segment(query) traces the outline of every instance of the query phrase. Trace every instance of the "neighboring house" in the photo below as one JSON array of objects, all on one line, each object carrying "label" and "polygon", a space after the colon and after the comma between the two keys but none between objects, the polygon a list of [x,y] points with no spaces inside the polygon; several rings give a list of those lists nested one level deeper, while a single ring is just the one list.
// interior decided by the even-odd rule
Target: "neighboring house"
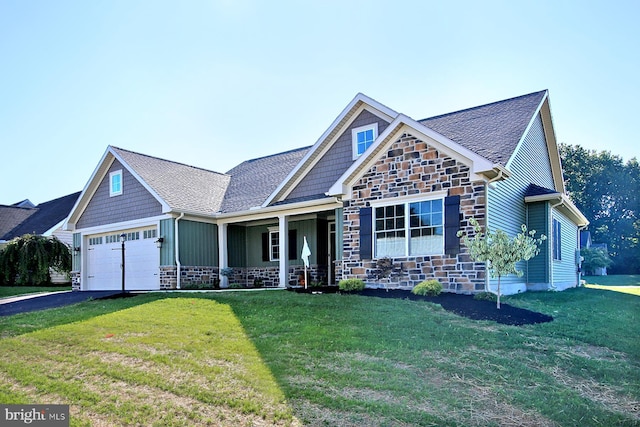
[{"label": "neighboring house", "polygon": [[473,263],[455,234],[461,229],[470,232],[469,217],[514,235],[524,223],[547,237],[538,256],[522,265],[525,276],[502,278],[503,292],[515,293],[532,289],[561,289],[578,285],[576,257],[579,229],[589,223],[565,195],[561,165],[550,113],[547,90],[419,121],[397,112],[360,93],[342,111],[313,146],[246,161],[222,174],[109,146],[89,180],[64,226],[73,232],[74,260],[73,276],[75,289],[119,289],[121,285],[121,235],[125,236],[126,289],[178,289],[188,283],[206,283],[218,278],[221,267],[233,267],[232,282],[250,285],[258,279],[266,286],[296,285],[304,267],[299,255],[306,236],[311,250],[310,281],[335,283],[342,278],[361,278],[371,287],[410,288],[426,278],[437,278],[450,292],[471,293],[496,285],[487,275],[484,263]]},{"label": "neighboring house", "polygon": [[[590,231],[582,230],[580,233],[580,249],[586,248],[601,249],[608,253],[608,247],[606,243],[593,243],[591,237]],[[598,267],[593,271],[593,275],[598,276],[607,276],[607,267]]]},{"label": "neighboring house", "polygon": [[[80,195],[80,191],[72,194],[39,204],[35,207],[28,199],[10,206],[0,206],[0,248],[11,239],[27,234],[34,234],[46,236],[54,236],[71,248],[72,244],[72,232],[62,230],[62,225]],[[69,283],[69,278],[64,275],[51,271],[51,283]]]}]

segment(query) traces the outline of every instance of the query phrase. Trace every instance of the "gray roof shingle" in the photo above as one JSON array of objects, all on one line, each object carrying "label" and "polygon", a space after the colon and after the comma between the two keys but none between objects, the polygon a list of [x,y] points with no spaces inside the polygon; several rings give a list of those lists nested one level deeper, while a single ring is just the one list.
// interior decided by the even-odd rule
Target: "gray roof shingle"
[{"label": "gray roof shingle", "polygon": [[293,169],[307,153],[310,147],[304,147],[277,154],[245,161],[227,172],[231,179],[221,210],[223,213],[247,210],[253,207],[261,205],[284,180]]},{"label": "gray roof shingle", "polygon": [[495,163],[505,166],[512,155],[547,91],[545,90],[509,99],[467,109],[421,120],[419,122],[457,143]]},{"label": "gray roof shingle", "polygon": [[[66,218],[69,214],[80,194],[80,192],[72,194],[49,201],[40,204],[34,208],[12,208],[24,210],[27,216],[10,230],[5,232],[0,238],[0,240],[9,240],[27,234],[43,234]],[[8,211],[3,206],[0,210],[0,221],[1,223]]]},{"label": "gray roof shingle", "polygon": [[219,211],[231,177],[227,175],[130,151],[115,147],[111,148],[173,209],[177,211],[184,211],[209,215],[213,214]]}]

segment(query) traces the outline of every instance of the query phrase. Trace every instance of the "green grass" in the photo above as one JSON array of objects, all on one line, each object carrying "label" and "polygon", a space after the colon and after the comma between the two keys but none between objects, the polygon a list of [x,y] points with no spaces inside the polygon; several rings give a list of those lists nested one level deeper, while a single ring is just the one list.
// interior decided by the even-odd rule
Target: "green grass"
[{"label": "green grass", "polygon": [[606,276],[585,276],[583,279],[589,284],[595,284],[607,286],[640,286],[640,275],[610,275]]},{"label": "green grass", "polygon": [[66,291],[71,290],[71,286],[0,286],[0,298],[20,295],[27,294],[32,294],[46,292]]},{"label": "green grass", "polygon": [[234,292],[183,296],[154,294],[119,300],[92,301],[63,309],[0,318],[0,402],[70,403],[73,425],[188,425],[287,424],[360,426],[466,425],[605,426],[640,426],[640,297],[580,287],[559,293],[529,293],[505,298],[503,302],[551,314],[554,322],[520,327],[464,319],[425,302],[371,298],[354,295],[311,295],[282,292]]}]

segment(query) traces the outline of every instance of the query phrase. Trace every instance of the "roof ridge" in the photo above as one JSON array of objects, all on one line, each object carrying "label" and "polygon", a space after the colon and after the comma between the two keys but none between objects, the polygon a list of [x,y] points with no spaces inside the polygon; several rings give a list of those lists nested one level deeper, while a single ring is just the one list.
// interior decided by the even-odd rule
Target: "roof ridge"
[{"label": "roof ridge", "polygon": [[429,117],[418,120],[418,122],[422,122],[428,120],[436,119],[452,115],[470,111],[475,110],[481,108],[513,101],[519,99],[539,94],[548,91],[547,89],[546,89],[526,94],[506,99],[492,102],[451,112]]},{"label": "roof ridge", "polygon": [[153,159],[182,166],[207,172],[212,173],[223,176],[228,176],[227,174],[209,169],[184,163],[166,159],[142,153],[137,152],[119,147],[111,145],[111,148],[129,153],[136,155]]},{"label": "roof ridge", "polygon": [[304,150],[306,150],[312,147],[311,145],[309,146],[301,147],[284,151],[282,152],[272,154],[264,156],[246,160],[240,163],[240,164],[269,158],[299,151]]}]

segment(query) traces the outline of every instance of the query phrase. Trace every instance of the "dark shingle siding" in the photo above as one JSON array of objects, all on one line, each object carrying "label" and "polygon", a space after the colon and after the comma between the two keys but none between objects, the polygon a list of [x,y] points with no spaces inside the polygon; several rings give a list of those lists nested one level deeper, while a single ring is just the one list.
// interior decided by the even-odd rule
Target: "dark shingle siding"
[{"label": "dark shingle siding", "polygon": [[[84,228],[132,220],[156,216],[162,213],[161,205],[138,181],[121,163],[115,160],[99,185],[91,200],[77,222],[77,228]],[[121,195],[110,197],[109,190],[109,173],[122,169],[122,187],[123,191]]]},{"label": "dark shingle siding", "polygon": [[353,122],[337,139],[335,143],[309,172],[289,195],[286,199],[297,199],[312,196],[319,194],[324,194],[353,163],[352,129],[371,124],[378,123],[378,135],[382,133],[387,127],[390,124],[364,109]]}]

